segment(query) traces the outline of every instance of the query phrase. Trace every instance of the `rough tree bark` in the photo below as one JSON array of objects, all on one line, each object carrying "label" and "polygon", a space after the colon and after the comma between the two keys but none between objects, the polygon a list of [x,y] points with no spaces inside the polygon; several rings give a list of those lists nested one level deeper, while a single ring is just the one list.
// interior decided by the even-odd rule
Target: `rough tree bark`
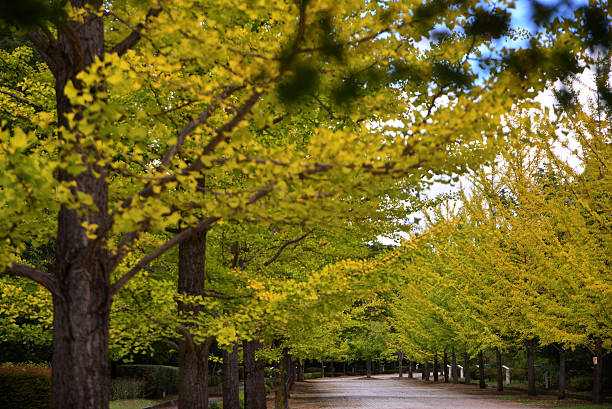
[{"label": "rough tree bark", "polygon": [[331,377],[335,377],[335,368],[334,361],[330,361],[330,375]]},{"label": "rough tree bark", "polygon": [[501,392],[504,389],[503,384],[503,373],[501,353],[500,349],[497,347],[495,348],[496,358],[497,380],[497,391]]},{"label": "rough tree bark", "polygon": [[560,400],[565,399],[566,379],[566,367],[565,350],[563,345],[559,345],[558,349],[559,355],[559,367],[558,390],[558,399]]},{"label": "rough tree bark", "polygon": [[593,373],[593,380],[592,399],[593,403],[603,403],[602,382],[603,353],[602,342],[601,338],[595,338],[595,347],[593,351],[593,356],[596,360],[596,363],[594,360]]},{"label": "rough tree bark", "polygon": [[535,368],[534,363],[535,347],[535,343],[533,339],[529,339],[531,340],[526,341],[526,347],[528,370],[528,396],[534,396],[537,394],[536,389]]},{"label": "rough tree bark", "polygon": [[484,362],[483,353],[481,349],[478,353],[479,369],[479,387],[482,389],[486,388],[485,375],[484,366]]},{"label": "rough tree bark", "polygon": [[464,383],[468,386],[471,382],[470,367],[470,363],[469,361],[470,357],[468,352],[464,352]]},{"label": "rough tree bark", "polygon": [[366,362],[366,374],[367,378],[371,378],[372,372],[372,363],[371,359],[367,359]]},{"label": "rough tree bark", "polygon": [[265,386],[264,361],[256,359],[256,351],[262,347],[261,342],[256,339],[251,341],[244,341],[243,346],[244,376],[244,387],[245,409],[266,409],[266,395]]},{"label": "rough tree bark", "polygon": [[222,383],[223,409],[240,409],[239,394],[239,378],[238,345],[235,343],[232,351],[223,350],[223,360]]},{"label": "rough tree bark", "polygon": [[321,359],[321,378],[324,378],[325,376],[325,366],[324,361],[325,360]]},{"label": "rough tree bark", "polygon": [[288,388],[287,392],[288,398],[291,398],[291,391],[295,382],[297,377],[296,370],[296,364],[291,355],[288,355]]},{"label": "rough tree bark", "polygon": [[[179,342],[179,387],[178,408],[183,409],[208,409],[208,367],[209,349],[212,342],[212,337],[201,343],[195,342],[186,328],[185,332]],[[196,296],[204,294],[205,284],[206,230],[194,234],[188,239],[179,244],[179,259],[178,292],[185,295]],[[179,302],[178,307],[180,313],[196,315],[202,311],[202,306]]]},{"label": "rough tree bark", "polygon": [[303,361],[300,361],[298,365],[297,377],[297,381],[299,382],[303,382],[304,380],[304,365]]},{"label": "rough tree bark", "polygon": [[288,398],[288,386],[289,382],[288,377],[288,367],[290,363],[290,358],[288,354],[288,349],[285,348],[282,353],[281,357],[278,364],[278,369],[276,373],[275,384],[275,400],[274,409],[289,409]]},{"label": "rough tree bark", "polygon": [[408,378],[411,379],[413,378],[413,364],[411,360],[409,360],[408,363]]},{"label": "rough tree bark", "polygon": [[438,361],[438,357],[437,353],[434,354],[433,373],[433,378],[435,382],[437,382],[439,381],[438,372],[439,368]]},{"label": "rough tree bark", "polygon": [[422,379],[428,381],[429,381],[430,373],[429,362],[427,361],[425,361],[423,365],[422,375]]},{"label": "rough tree bark", "polygon": [[[108,186],[106,182],[107,169],[91,163],[83,172],[75,176],[63,170],[58,173],[58,180],[75,183],[74,192],[81,192],[89,195],[98,209],[80,214],[62,205],[58,215],[56,258],[53,274],[47,278],[54,283],[52,290],[53,308],[53,351],[52,355],[51,408],[106,408],[109,404],[110,376],[108,349],[110,307],[112,300],[110,278],[112,263],[101,241],[97,242],[87,237],[83,224],[106,226],[110,223],[108,211]],[[79,108],[71,105],[64,92],[67,83],[75,79],[76,75],[90,66],[96,58],[104,59],[104,30],[102,17],[86,13],[84,20],[63,22],[55,40],[50,41],[38,30],[31,31],[28,36],[49,67],[55,79],[56,109],[59,127],[70,128],[65,115],[74,111],[79,118]],[[87,3],[97,9],[102,1],[71,0],[74,9],[84,9]],[[75,153],[80,154],[88,164],[87,157],[96,152],[84,152],[77,149]],[[74,86],[78,89],[83,86],[76,80]]]},{"label": "rough tree bark", "polygon": [[458,370],[457,365],[456,354],[454,349],[453,347],[451,354],[452,365],[451,368],[453,380],[453,384],[458,384],[459,380],[458,375]]},{"label": "rough tree bark", "polygon": [[403,376],[403,353],[402,351],[398,351],[398,367],[399,377],[402,378]]},{"label": "rough tree bark", "polygon": [[444,351],[443,362],[444,382],[447,383],[449,382],[449,377],[448,358],[447,352],[446,350]]}]

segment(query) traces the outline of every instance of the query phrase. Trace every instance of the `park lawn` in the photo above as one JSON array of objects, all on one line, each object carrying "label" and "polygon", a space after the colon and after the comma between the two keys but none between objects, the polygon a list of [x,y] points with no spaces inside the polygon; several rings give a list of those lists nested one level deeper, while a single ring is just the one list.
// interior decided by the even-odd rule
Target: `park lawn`
[{"label": "park lawn", "polygon": [[131,400],[122,400],[112,401],[110,404],[110,409],[141,409],[145,407],[154,405],[159,402],[143,399],[133,399]]},{"label": "park lawn", "polygon": [[569,398],[564,400],[558,400],[544,397],[540,399],[531,397],[521,396],[504,396],[497,399],[504,400],[513,401],[528,405],[538,405],[543,408],[566,409],[572,409],[576,408],[583,409],[612,409],[612,403],[595,404],[582,400]]},{"label": "park lawn", "polygon": [[136,399],[135,399],[131,399],[127,400],[121,400],[111,401],[110,405],[110,409],[140,409],[154,405],[163,402],[167,401],[167,399],[161,400]]}]

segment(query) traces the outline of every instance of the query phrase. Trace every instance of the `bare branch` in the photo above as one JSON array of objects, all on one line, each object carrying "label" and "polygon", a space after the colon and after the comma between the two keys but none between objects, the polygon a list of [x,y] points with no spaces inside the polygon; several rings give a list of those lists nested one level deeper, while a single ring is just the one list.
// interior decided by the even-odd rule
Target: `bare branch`
[{"label": "bare branch", "polygon": [[42,271],[42,270],[19,263],[12,262],[1,274],[5,274],[29,278],[49,290],[53,295],[60,295],[59,286],[56,277]]},{"label": "bare branch", "polygon": [[145,24],[149,23],[152,19],[158,16],[161,12],[163,8],[153,8],[148,11],[144,23],[140,23],[134,27],[133,27],[113,13],[111,11],[110,13],[121,22],[131,29],[132,33],[116,45],[110,49],[110,53],[116,53],[121,56],[134,47],[140,40],[144,36],[141,31],[145,28]]}]

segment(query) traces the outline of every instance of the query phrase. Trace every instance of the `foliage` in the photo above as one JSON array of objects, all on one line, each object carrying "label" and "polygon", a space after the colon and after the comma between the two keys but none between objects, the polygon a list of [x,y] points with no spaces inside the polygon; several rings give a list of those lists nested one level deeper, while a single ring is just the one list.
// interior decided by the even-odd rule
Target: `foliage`
[{"label": "foliage", "polygon": [[111,391],[110,400],[135,399],[144,397],[146,384],[145,380],[141,378],[116,378],[111,380]]},{"label": "foliage", "polygon": [[[52,2],[26,20],[21,5],[7,9],[38,50],[38,55],[25,45],[2,51],[0,149],[0,272],[29,277],[53,293],[54,304],[88,295],[92,305],[76,304],[53,310],[71,322],[74,316],[91,318],[104,305],[95,334],[104,340],[109,322],[113,358],[150,350],[153,342],[172,341],[187,328],[197,342],[213,336],[226,348],[240,339],[264,338],[271,345],[291,347],[296,356],[348,356],[351,349],[363,357],[388,356],[401,346],[418,357],[446,347],[453,336],[468,351],[532,337],[574,345],[609,335],[606,311],[567,309],[554,316],[560,300],[537,295],[542,283],[525,281],[526,271],[548,277],[557,265],[549,256],[562,242],[553,242],[557,227],[542,223],[535,233],[527,222],[573,200],[570,221],[555,213],[560,226],[570,225],[562,244],[588,240],[563,259],[576,262],[578,252],[592,246],[598,251],[579,265],[584,289],[576,297],[590,305],[608,301],[608,295],[592,296],[593,289],[607,288],[605,255],[610,243],[589,226],[610,227],[601,184],[580,185],[599,199],[588,203],[587,195],[558,194],[556,204],[529,214],[529,205],[509,206],[499,196],[479,207],[493,193],[486,184],[461,215],[440,214],[430,219],[429,234],[415,239],[393,254],[369,258],[364,244],[403,228],[400,221],[423,204],[417,194],[435,177],[454,178],[492,159],[509,132],[517,133],[508,112],[516,107],[533,108],[533,97],[551,81],[564,80],[580,69],[576,51],[586,37],[591,48],[605,45],[607,14],[597,13],[599,4],[579,9],[575,23],[555,20],[545,27],[559,38],[539,32],[526,50],[495,49],[495,57],[484,56],[500,39],[521,36],[507,28],[509,2],[460,1],[450,6],[438,1],[374,2],[359,0],[332,3],[327,1],[207,2],[205,7],[197,0],[89,2]],[[0,309],[3,341],[24,335],[48,343],[51,320],[51,298],[35,286],[2,276],[1,296],[15,301],[14,307]],[[202,231],[208,232],[213,254],[204,292],[193,298],[175,292],[177,245]],[[492,291],[521,296],[514,311],[503,311],[505,299]],[[544,234],[527,263],[517,259],[540,234]],[[550,330],[534,317],[540,312],[560,319]],[[595,313],[596,318],[581,333],[573,320]],[[326,337],[335,331],[365,335],[350,346],[347,336]],[[177,302],[198,307],[202,314],[178,313]],[[362,306],[371,303],[383,312],[372,318]],[[415,314],[422,326],[414,326],[400,314]],[[419,309],[415,295],[420,288],[428,291]],[[334,318],[317,332],[315,323],[328,315]],[[387,294],[393,279],[402,284],[395,294]],[[320,341],[304,345],[305,334],[318,336]],[[58,336],[55,343],[88,340]],[[542,191],[527,189],[528,201]],[[490,271],[508,278],[497,283]],[[600,274],[588,281],[589,268]],[[390,274],[394,266],[407,274]]]},{"label": "foliage", "polygon": [[44,409],[49,408],[50,402],[50,394],[51,376],[49,368],[39,368],[27,366],[0,367],[0,407],[8,409],[15,409],[19,408],[28,409]]},{"label": "foliage", "polygon": [[167,395],[176,394],[178,391],[178,368],[174,367],[158,365],[119,365],[116,369],[116,374],[117,378],[123,378],[138,379],[144,381],[144,397],[149,398],[160,398]]}]

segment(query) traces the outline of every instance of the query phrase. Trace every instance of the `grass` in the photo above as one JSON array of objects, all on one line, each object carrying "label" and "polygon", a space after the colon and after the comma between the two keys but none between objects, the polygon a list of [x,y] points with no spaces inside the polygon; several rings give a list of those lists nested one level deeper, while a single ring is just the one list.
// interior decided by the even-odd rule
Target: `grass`
[{"label": "grass", "polygon": [[522,404],[531,405],[537,405],[543,408],[566,409],[612,409],[612,403],[594,404],[583,400],[573,399],[558,400],[549,398],[548,399],[544,398],[540,399],[521,396],[503,396],[497,398],[501,400],[514,401]]},{"label": "grass", "polygon": [[[223,400],[221,399],[215,402],[211,402],[209,405],[209,408],[215,409],[219,408],[219,409],[223,407],[223,403],[222,405]],[[241,408],[244,407],[244,390],[239,390],[239,394],[240,406]]]},{"label": "grass", "polygon": [[129,400],[118,400],[110,402],[110,409],[141,409],[147,407],[166,401],[167,400],[158,400],[136,399]]}]

